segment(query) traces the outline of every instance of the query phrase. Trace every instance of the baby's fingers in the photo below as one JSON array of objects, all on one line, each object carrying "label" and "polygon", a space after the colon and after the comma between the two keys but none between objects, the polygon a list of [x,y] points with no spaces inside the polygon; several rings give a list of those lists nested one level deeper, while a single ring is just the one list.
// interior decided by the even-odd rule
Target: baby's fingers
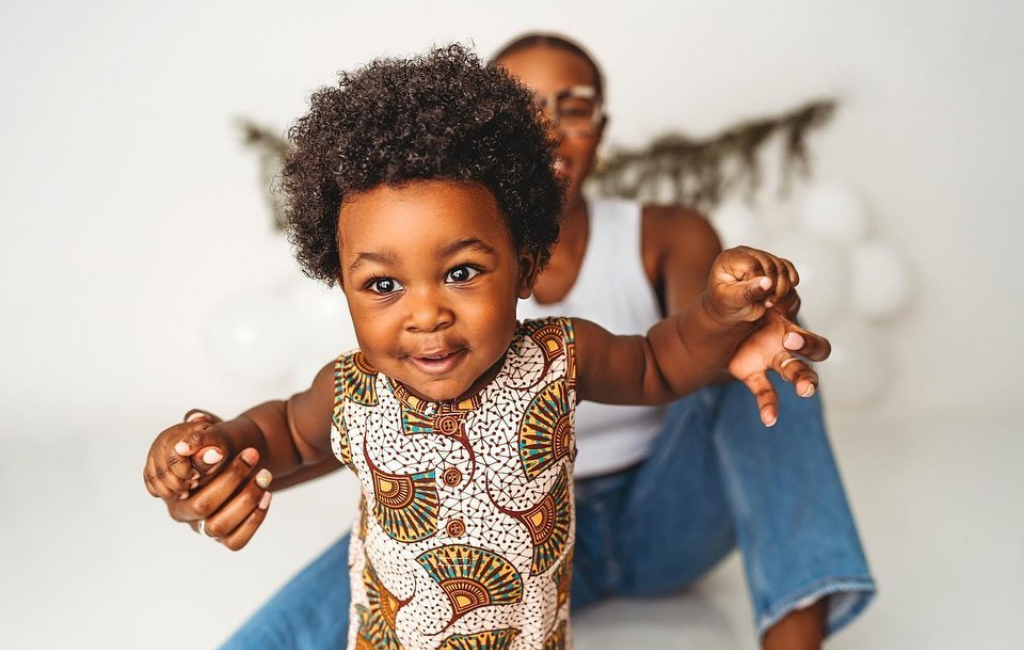
[{"label": "baby's fingers", "polygon": [[186,494],[191,486],[191,482],[179,478],[171,472],[167,465],[158,463],[154,456],[150,455],[147,460],[144,470],[144,480],[147,490],[152,495],[166,500],[179,499],[181,494]]},{"label": "baby's fingers", "polygon": [[[754,278],[725,285],[720,288],[722,304],[731,312],[741,314],[748,314],[748,319],[753,320],[760,317],[764,310],[763,302],[771,287],[771,280],[764,276]],[[759,307],[751,313],[750,306]]]},{"label": "baby's fingers", "polygon": [[793,287],[792,277],[788,270],[793,267],[789,261],[781,258],[775,258],[776,268],[777,273],[774,279],[774,284],[769,296],[766,301],[766,306],[770,307],[785,300]]}]

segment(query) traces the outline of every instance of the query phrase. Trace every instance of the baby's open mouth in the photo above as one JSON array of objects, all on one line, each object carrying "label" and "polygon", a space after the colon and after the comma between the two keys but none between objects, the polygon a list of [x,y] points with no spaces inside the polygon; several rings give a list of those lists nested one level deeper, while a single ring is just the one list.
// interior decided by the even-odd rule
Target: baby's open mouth
[{"label": "baby's open mouth", "polygon": [[413,363],[422,370],[432,373],[442,373],[451,370],[462,359],[465,354],[465,349],[458,349],[454,350],[441,350],[431,351],[409,356]]}]

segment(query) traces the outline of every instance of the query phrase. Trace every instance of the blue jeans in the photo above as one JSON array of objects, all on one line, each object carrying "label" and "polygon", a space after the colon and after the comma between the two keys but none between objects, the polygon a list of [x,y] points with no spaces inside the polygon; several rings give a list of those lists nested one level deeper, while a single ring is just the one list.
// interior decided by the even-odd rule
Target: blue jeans
[{"label": "blue jeans", "polygon": [[[738,545],[741,551],[759,635],[806,599],[827,597],[829,634],[846,625],[865,608],[875,591],[823,425],[819,398],[797,398],[792,386],[771,375],[780,399],[778,423],[771,430],[762,427],[754,399],[739,381],[706,388],[671,405],[665,426],[645,461],[625,471],[576,481],[577,529],[572,597],[574,611],[610,597],[649,597],[678,592],[698,580]],[[222,647],[229,649],[344,649],[346,644],[350,595],[347,571],[348,535],[344,536],[282,589]]]}]

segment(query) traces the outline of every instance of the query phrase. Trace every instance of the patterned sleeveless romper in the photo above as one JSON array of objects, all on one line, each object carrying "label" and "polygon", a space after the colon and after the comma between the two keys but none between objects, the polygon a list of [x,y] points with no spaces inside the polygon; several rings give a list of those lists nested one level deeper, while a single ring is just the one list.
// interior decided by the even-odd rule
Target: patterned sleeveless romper
[{"label": "patterned sleeveless romper", "polygon": [[573,647],[568,620],[572,549],[576,530],[571,466],[575,456],[574,413],[576,403],[574,334],[570,320],[553,318],[520,322],[499,374],[475,396],[460,402],[425,402],[369,365],[359,352],[340,356],[335,367],[336,390],[332,444],[335,455],[360,477],[362,497],[351,540],[349,560],[352,599],[348,646],[349,650],[553,650]]}]

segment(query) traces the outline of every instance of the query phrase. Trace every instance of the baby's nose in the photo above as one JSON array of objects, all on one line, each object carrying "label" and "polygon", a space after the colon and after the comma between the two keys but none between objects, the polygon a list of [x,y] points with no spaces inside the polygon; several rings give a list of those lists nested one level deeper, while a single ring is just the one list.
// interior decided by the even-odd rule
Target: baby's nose
[{"label": "baby's nose", "polygon": [[454,313],[450,307],[437,291],[422,290],[411,296],[409,317],[407,323],[408,331],[427,332],[433,332],[451,325],[454,321]]}]

